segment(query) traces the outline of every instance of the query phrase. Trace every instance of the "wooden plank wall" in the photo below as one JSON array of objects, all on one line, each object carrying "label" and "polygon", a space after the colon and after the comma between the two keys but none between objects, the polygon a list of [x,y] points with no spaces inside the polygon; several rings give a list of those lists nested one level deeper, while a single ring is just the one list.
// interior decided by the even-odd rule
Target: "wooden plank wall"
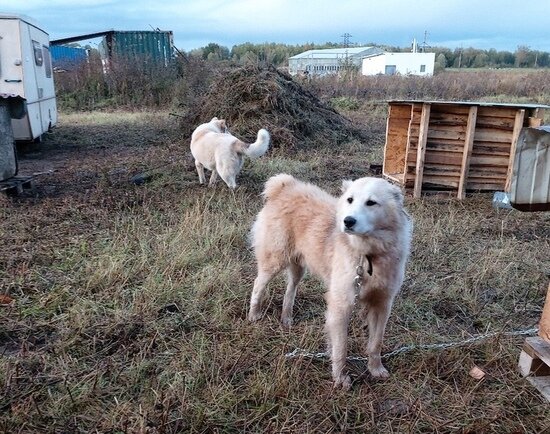
[{"label": "wooden plank wall", "polygon": [[407,138],[411,113],[411,107],[409,104],[395,105],[391,104],[389,108],[386,133],[386,145],[384,151],[384,158],[383,173],[391,177],[392,175],[396,177],[395,180],[399,182],[403,182],[403,168],[405,164],[405,160],[407,144]]},{"label": "wooden plank wall", "polygon": [[414,192],[413,194],[415,198],[420,198],[423,184],[426,162],[426,153],[431,112],[431,104],[424,103],[422,107],[418,140],[415,170],[416,176],[414,184]]},{"label": "wooden plank wall", "polygon": [[[521,128],[534,122],[538,113],[518,107],[483,106],[460,104],[399,103],[394,105],[390,105],[384,165],[384,174],[399,182],[407,188],[415,187],[415,196],[419,196],[422,189],[455,190],[459,198],[463,198],[466,190],[504,190],[509,179],[515,144]],[[418,154],[419,137],[421,133],[423,108],[429,105],[426,140],[423,156]],[[421,164],[421,174],[417,177],[417,168]]]},{"label": "wooden plank wall", "polygon": [[514,139],[514,127],[516,120],[516,116],[521,110],[515,108],[497,107],[479,107],[472,156],[471,171],[468,178],[467,189],[480,190],[504,190],[508,173],[508,166],[510,161],[512,146]]},{"label": "wooden plank wall", "polygon": [[539,336],[549,343],[550,343],[550,282],[547,291],[546,300],[544,305],[543,310],[539,324]]},{"label": "wooden plank wall", "polygon": [[417,156],[417,152],[421,120],[422,118],[422,110],[423,104],[413,104],[412,107],[409,125],[409,130],[406,153],[406,164],[403,170],[405,174],[404,185],[408,188],[414,186],[415,179]]},{"label": "wooden plank wall", "polygon": [[[468,116],[468,106],[444,106],[433,104],[431,108],[424,161],[423,179],[422,188],[443,187],[457,189],[459,184]],[[407,157],[407,187],[411,187],[410,182],[416,179],[416,167],[418,143],[418,135],[420,131],[420,115],[411,125],[411,135],[412,139]]]}]

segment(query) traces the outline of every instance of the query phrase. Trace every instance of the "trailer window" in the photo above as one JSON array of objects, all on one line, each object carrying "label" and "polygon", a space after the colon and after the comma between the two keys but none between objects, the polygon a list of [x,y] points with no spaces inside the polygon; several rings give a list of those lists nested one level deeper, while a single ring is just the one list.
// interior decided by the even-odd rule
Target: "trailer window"
[{"label": "trailer window", "polygon": [[45,70],[46,76],[47,78],[51,78],[52,74],[52,69],[50,52],[49,47],[45,46],[43,46],[43,50],[45,66]]},{"label": "trailer window", "polygon": [[39,42],[32,40],[34,52],[35,64],[38,66],[42,66],[43,62],[43,57],[42,48]]}]

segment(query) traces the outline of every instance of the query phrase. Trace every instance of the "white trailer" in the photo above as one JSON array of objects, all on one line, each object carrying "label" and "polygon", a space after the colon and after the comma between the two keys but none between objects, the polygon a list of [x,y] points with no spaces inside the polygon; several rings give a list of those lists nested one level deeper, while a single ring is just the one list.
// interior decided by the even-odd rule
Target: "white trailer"
[{"label": "white trailer", "polygon": [[40,140],[41,135],[55,125],[57,121],[57,111],[52,67],[48,34],[35,22],[30,18],[22,15],[0,14],[0,94],[20,97],[24,99],[26,107],[26,115],[19,119],[12,119],[13,133],[15,140],[27,141]]}]

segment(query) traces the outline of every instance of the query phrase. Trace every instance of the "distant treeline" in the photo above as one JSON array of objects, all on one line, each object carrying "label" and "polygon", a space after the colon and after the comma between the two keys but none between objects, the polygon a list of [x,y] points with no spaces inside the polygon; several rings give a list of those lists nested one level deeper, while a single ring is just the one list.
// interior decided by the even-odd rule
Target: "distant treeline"
[{"label": "distant treeline", "polygon": [[[527,46],[518,46],[514,52],[491,49],[487,50],[472,48],[457,48],[453,50],[443,47],[428,47],[424,51],[436,53],[436,70],[442,70],[446,68],[508,68],[517,67],[521,68],[550,67],[550,53],[531,49]],[[343,44],[329,43],[319,45],[308,43],[300,45],[291,45],[276,43],[269,43],[257,44],[247,43],[236,45],[230,49],[215,43],[210,43],[204,47],[190,51],[190,55],[201,57],[205,60],[214,61],[232,61],[236,63],[245,63],[249,61],[272,63],[277,66],[284,66],[288,64],[288,58],[292,56],[311,49],[336,48],[342,48]],[[377,46],[389,52],[411,52],[411,47],[404,48],[370,43],[360,45],[367,46]]]}]

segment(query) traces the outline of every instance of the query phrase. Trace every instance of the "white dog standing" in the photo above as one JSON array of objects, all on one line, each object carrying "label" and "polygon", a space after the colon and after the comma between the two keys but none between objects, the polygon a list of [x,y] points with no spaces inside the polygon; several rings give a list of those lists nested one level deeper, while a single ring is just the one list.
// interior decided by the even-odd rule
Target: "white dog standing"
[{"label": "white dog standing", "polygon": [[281,321],[287,326],[292,323],[292,312],[297,286],[303,275],[305,268],[322,279],[328,288],[327,295],[326,329],[335,385],[350,388],[351,380],[344,372],[347,350],[348,326],[356,298],[365,315],[369,330],[367,349],[369,371],[375,377],[387,378],[389,374],[382,364],[380,355],[384,332],[394,299],[402,284],[411,241],[412,223],[403,206],[403,197],[399,188],[380,178],[366,178],[343,182],[343,194],[339,199],[311,184],[301,182],[286,173],[269,178],[264,189],[265,205],[258,215],[252,229],[252,241],[259,271],[254,283],[248,319],[254,321],[262,317],[261,305],[268,282],[283,269],[287,271],[288,281],[283,303]]},{"label": "white dog standing", "polygon": [[229,187],[234,189],[236,185],[236,177],[242,168],[244,155],[254,158],[262,156],[268,150],[270,139],[268,131],[264,129],[260,129],[257,134],[257,140],[251,144],[245,143],[228,133],[225,120],[214,117],[210,122],[202,124],[193,131],[190,145],[201,184],[206,182],[204,168],[212,171],[209,183],[209,187],[217,180],[217,173]]}]

